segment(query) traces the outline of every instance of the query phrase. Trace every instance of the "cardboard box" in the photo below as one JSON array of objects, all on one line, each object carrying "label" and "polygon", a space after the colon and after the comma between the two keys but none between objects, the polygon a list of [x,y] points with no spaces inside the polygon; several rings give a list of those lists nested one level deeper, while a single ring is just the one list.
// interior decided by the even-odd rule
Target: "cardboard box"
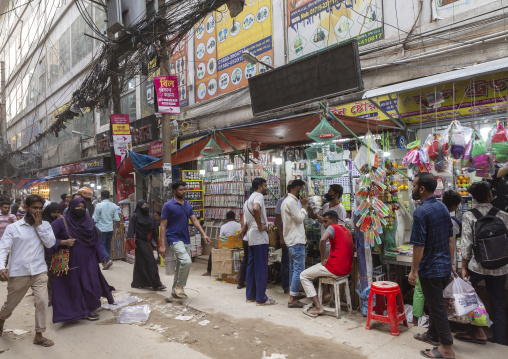
[{"label": "cardboard box", "polygon": [[218,240],[219,249],[227,248],[230,249],[238,248],[242,249],[243,247],[243,240],[238,239],[238,236],[234,235],[235,236],[229,236],[226,241],[222,238]]},{"label": "cardboard box", "polygon": [[240,268],[241,260],[241,253],[239,250],[223,249],[214,249],[212,253],[212,274],[233,274],[238,272]]},{"label": "cardboard box", "polygon": [[224,260],[232,260],[233,258],[233,252],[235,251],[228,249],[213,249],[212,254],[212,261],[219,260],[217,261]]},{"label": "cardboard box", "polygon": [[234,261],[230,259],[228,260],[218,260],[212,261],[212,275],[221,274],[231,274],[235,273],[234,268]]}]

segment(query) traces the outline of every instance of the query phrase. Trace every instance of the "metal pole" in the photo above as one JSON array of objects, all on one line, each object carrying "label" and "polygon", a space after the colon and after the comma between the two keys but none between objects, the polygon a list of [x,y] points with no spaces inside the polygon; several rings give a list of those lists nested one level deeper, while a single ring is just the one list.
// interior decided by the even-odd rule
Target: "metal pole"
[{"label": "metal pole", "polygon": [[[7,136],[6,105],[6,96],[5,73],[5,62],[1,60],[0,65],[0,89],[1,95],[0,102],[1,100],[0,107],[0,152],[3,152],[3,149],[6,149],[7,140]],[[4,177],[7,172],[8,161],[4,160],[0,166],[0,176]]]}]

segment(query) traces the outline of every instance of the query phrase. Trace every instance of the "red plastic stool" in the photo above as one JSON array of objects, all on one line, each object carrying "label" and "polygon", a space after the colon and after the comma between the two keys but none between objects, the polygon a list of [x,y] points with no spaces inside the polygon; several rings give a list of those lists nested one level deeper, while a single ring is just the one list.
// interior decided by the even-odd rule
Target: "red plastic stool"
[{"label": "red plastic stool", "polygon": [[[373,320],[390,324],[391,335],[396,336],[400,335],[399,322],[403,321],[403,324],[408,328],[402,296],[399,285],[397,283],[386,281],[380,281],[378,282],[373,282],[371,285],[369,297],[368,308],[367,321],[365,329],[370,330],[370,322]],[[373,308],[373,296],[376,295],[376,304]],[[382,315],[387,308],[388,316]],[[382,296],[386,297],[387,304],[386,306],[385,301]]]}]

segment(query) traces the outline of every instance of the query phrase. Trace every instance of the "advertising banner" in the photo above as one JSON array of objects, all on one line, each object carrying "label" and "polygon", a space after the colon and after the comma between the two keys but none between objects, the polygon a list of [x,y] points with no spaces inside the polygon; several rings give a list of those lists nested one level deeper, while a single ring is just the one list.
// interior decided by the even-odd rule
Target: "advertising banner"
[{"label": "advertising banner", "polygon": [[180,106],[178,92],[178,80],[177,76],[162,76],[158,77],[154,77],[154,82],[159,113],[178,114],[180,113]]},{"label": "advertising banner", "polygon": [[359,47],[381,40],[383,36],[382,11],[382,0],[287,0],[287,7],[288,21],[287,26],[288,52],[289,62],[324,49],[330,46],[342,43],[357,37]]},{"label": "advertising banner", "polygon": [[220,8],[215,14],[211,14],[195,27],[195,63],[196,85],[196,101],[201,102],[222,94],[247,86],[249,77],[270,70],[263,65],[247,63],[241,56],[244,51],[250,52],[269,65],[273,65],[273,41],[272,0],[260,0],[258,1],[247,1],[243,11],[234,19],[231,18],[226,6]]},{"label": "advertising banner", "polygon": [[154,142],[150,143],[149,148],[149,156],[156,157],[162,157],[163,155],[163,149],[162,140],[161,140]]},{"label": "advertising banner", "polygon": [[187,52],[187,38],[185,35],[182,40],[177,44],[172,53],[170,59],[170,75],[177,76],[178,82],[178,88],[180,107],[187,107],[189,104],[188,92],[187,87],[187,59],[188,61]]},{"label": "advertising banner", "polygon": [[135,203],[135,196],[134,175],[132,174],[128,174],[122,177],[124,180],[117,178],[117,192],[118,200],[119,202],[128,198],[131,203]]},{"label": "advertising banner", "polygon": [[132,147],[132,138],[130,130],[130,126],[129,115],[123,114],[112,114],[111,117],[112,134],[115,156],[116,163],[116,167],[118,167],[127,153]]}]

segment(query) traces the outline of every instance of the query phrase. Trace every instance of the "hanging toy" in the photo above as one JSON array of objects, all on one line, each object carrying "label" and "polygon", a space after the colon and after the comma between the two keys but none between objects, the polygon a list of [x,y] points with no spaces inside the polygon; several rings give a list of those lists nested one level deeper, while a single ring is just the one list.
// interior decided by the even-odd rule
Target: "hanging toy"
[{"label": "hanging toy", "polygon": [[466,141],[463,127],[462,126],[459,121],[453,121],[451,125],[450,136],[451,150],[451,154],[454,159],[458,159],[462,158],[466,144]]},{"label": "hanging toy", "polygon": [[495,161],[498,162],[508,162],[508,138],[506,130],[502,123],[498,121],[495,130],[491,131],[489,137],[492,138],[491,142],[491,146]]}]

